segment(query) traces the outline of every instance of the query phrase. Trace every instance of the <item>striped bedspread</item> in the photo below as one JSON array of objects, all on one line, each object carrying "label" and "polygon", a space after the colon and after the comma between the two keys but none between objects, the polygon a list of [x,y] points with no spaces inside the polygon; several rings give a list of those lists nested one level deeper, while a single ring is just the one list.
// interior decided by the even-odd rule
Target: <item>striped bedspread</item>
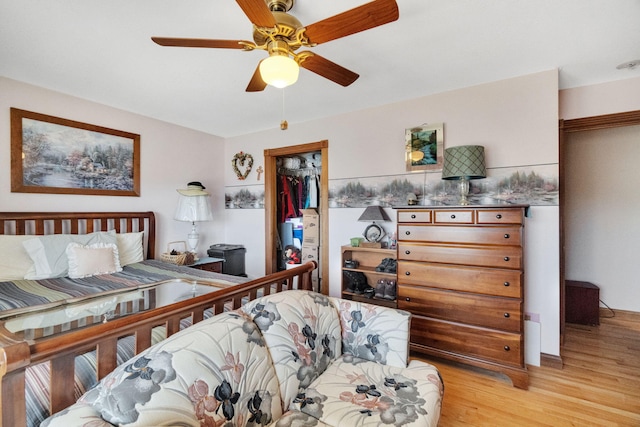
[{"label": "striped bedspread", "polygon": [[67,277],[41,280],[21,280],[0,282],[0,316],[18,312],[22,308],[67,301],[66,300],[120,289],[131,288],[163,281],[181,279],[191,281],[202,281],[213,282],[224,287],[244,282],[249,280],[243,277],[225,275],[183,266],[174,265],[156,260],[147,260],[142,262],[125,266],[121,272],[78,279],[71,279]]}]

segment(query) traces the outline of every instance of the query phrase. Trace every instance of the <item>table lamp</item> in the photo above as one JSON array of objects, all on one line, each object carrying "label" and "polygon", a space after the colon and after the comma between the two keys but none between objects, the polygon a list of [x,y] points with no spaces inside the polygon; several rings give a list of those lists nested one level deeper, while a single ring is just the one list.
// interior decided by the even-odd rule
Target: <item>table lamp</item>
[{"label": "table lamp", "polygon": [[368,242],[379,242],[385,235],[385,231],[380,225],[376,224],[376,221],[388,221],[390,220],[388,216],[381,206],[377,205],[372,206],[368,206],[358,219],[358,221],[372,222],[373,223],[365,228],[363,235]]},{"label": "table lamp", "polygon": [[474,179],[486,178],[486,168],[484,154],[484,147],[475,145],[454,146],[444,150],[444,160],[442,174],[442,179],[447,180],[459,180],[460,197],[459,202],[460,205],[468,205],[469,201],[467,196],[469,189],[469,180]]},{"label": "table lamp", "polygon": [[174,217],[175,220],[191,222],[192,226],[191,232],[188,234],[187,239],[190,251],[195,253],[198,245],[199,237],[196,227],[196,222],[213,220],[208,198],[210,194],[203,190],[206,188],[199,182],[191,182],[187,185],[187,189],[178,189],[179,196],[178,205]]}]

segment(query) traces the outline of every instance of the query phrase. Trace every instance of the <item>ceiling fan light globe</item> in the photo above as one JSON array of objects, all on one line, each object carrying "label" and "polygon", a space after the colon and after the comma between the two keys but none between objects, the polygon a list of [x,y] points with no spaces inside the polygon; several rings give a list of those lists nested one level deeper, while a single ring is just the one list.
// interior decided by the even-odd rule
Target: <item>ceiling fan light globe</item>
[{"label": "ceiling fan light globe", "polygon": [[264,82],[272,86],[279,88],[283,88],[293,84],[297,81],[299,73],[299,66],[293,59],[288,56],[282,55],[272,55],[261,62],[259,67],[261,76]]}]

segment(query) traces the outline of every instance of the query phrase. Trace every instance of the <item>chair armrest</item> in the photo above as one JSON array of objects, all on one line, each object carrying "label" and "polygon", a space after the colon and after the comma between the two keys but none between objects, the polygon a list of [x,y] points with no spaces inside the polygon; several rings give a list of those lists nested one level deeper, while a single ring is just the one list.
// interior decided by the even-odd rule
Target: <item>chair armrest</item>
[{"label": "chair armrest", "polygon": [[409,335],[411,314],[405,311],[371,304],[337,298],[330,298],[339,313],[342,331],[342,353],[347,357],[351,356],[377,362],[381,364],[400,367],[407,367],[409,352]]}]

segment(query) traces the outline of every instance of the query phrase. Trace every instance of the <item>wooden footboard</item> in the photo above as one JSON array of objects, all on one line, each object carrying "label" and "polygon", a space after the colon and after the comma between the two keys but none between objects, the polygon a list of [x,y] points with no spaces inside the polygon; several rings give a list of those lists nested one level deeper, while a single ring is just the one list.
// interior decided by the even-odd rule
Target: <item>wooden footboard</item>
[{"label": "wooden footboard", "polygon": [[0,336],[0,370],[1,382],[0,395],[1,427],[21,427],[26,425],[25,382],[25,371],[28,367],[44,362],[50,363],[51,368],[50,401],[50,412],[55,413],[74,403],[74,361],[76,356],[95,350],[97,355],[97,379],[101,379],[117,366],[116,357],[117,339],[128,336],[135,336],[135,350],[136,354],[151,346],[151,330],[158,326],[166,327],[167,337],[179,331],[181,321],[188,318],[193,324],[203,320],[205,311],[211,309],[214,314],[238,308],[243,304],[258,297],[291,289],[312,289],[311,273],[318,266],[314,261],[298,267],[280,272],[225,289],[147,311],[119,318],[100,324],[35,340],[20,341]]}]

